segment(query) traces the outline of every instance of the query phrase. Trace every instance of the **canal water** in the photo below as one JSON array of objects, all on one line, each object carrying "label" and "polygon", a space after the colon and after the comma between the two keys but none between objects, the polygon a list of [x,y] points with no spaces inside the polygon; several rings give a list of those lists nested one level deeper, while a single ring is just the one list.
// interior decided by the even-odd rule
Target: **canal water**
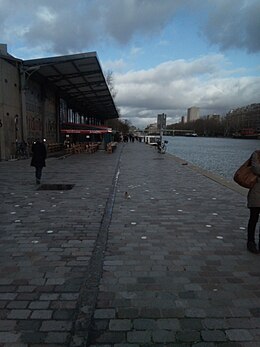
[{"label": "canal water", "polygon": [[188,161],[189,162],[202,168],[222,176],[232,182],[234,173],[239,166],[246,160],[249,158],[253,151],[257,149],[260,150],[260,140],[249,140],[243,139],[221,138],[195,137],[175,136],[164,136],[163,139],[168,141],[167,148],[167,152]]}]

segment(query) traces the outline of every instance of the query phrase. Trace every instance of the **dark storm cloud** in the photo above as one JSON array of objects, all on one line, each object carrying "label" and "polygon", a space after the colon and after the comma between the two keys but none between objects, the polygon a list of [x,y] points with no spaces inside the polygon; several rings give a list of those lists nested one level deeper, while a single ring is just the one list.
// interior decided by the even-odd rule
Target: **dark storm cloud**
[{"label": "dark storm cloud", "polygon": [[42,5],[35,9],[35,16],[31,23],[28,31],[24,34],[24,38],[29,42],[38,45],[44,44],[48,46],[56,53],[70,53],[84,50],[86,47],[90,47],[93,42],[99,37],[98,24],[100,17],[99,9],[95,6],[93,1],[79,1],[73,2],[65,0],[66,1],[42,2]]},{"label": "dark storm cloud", "polygon": [[249,53],[255,53],[260,51],[260,2],[257,0],[242,0],[232,1],[220,0],[211,3],[211,10],[209,14],[208,21],[203,30],[205,35],[210,42],[219,46],[223,50],[231,49],[233,48],[246,50]]},{"label": "dark storm cloud", "polygon": [[30,48],[35,47],[48,49],[50,53],[66,53],[91,49],[95,42],[113,41],[124,46],[138,34],[149,36],[160,32],[171,20],[174,24],[175,15],[181,10],[195,16],[203,12],[201,19],[204,34],[210,43],[218,45],[222,50],[233,48],[244,49],[251,53],[260,51],[260,41],[259,37],[260,29],[260,0],[234,0],[230,1],[222,0],[165,0],[161,1],[155,0],[79,0],[75,1],[67,0],[0,0],[0,29],[2,42],[11,42],[20,41],[20,45]]},{"label": "dark storm cloud", "polygon": [[9,41],[15,37],[21,41],[28,47],[40,47],[55,53],[66,53],[90,49],[93,44],[97,42],[107,41],[112,39],[120,44],[125,44],[129,42],[136,33],[143,34],[150,34],[160,31],[173,16],[178,7],[187,1],[181,0],[165,0],[162,2],[155,0],[85,0],[69,1],[71,0],[26,0],[22,1],[14,0],[10,3],[6,0],[0,0],[0,29],[2,33],[1,41]]},{"label": "dark storm cloud", "polygon": [[26,46],[30,49],[35,49],[40,48],[53,53],[69,53],[83,50],[87,48],[101,36],[102,26],[100,22],[102,18],[98,4],[96,0],[83,1],[55,0],[26,0],[22,1],[14,0],[10,3],[6,0],[0,0],[0,29],[2,34],[1,41],[10,43],[15,39],[21,45]]},{"label": "dark storm cloud", "polygon": [[[112,0],[102,14],[106,14],[104,17],[104,23],[107,30],[111,36],[117,41],[124,44],[130,40],[135,33],[151,34],[162,29],[165,25],[174,15],[177,10],[187,2],[186,0],[174,0],[176,1],[168,0],[161,1],[155,0],[134,0],[130,1],[124,0]],[[109,3],[104,3],[104,5]]]}]

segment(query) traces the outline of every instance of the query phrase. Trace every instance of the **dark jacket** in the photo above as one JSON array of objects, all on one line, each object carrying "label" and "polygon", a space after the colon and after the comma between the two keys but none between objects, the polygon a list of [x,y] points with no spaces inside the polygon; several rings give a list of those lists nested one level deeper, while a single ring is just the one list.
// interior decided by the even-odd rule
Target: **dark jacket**
[{"label": "dark jacket", "polygon": [[32,155],[31,166],[38,167],[44,167],[46,166],[45,159],[46,159],[47,153],[45,145],[41,142],[38,141],[32,145]]},{"label": "dark jacket", "polygon": [[257,181],[257,182],[252,189],[249,190],[247,198],[247,204],[248,208],[253,207],[260,207],[260,151],[255,151],[252,155],[251,159],[252,171],[258,176]]}]

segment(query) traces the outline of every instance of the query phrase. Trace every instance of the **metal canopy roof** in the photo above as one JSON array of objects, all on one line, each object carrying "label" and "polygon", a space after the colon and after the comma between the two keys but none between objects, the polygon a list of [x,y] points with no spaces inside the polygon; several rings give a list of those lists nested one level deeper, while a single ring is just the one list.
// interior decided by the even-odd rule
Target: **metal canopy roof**
[{"label": "metal canopy roof", "polygon": [[81,113],[101,119],[107,119],[118,118],[119,116],[112,97],[103,74],[96,52],[79,54],[55,57],[30,60],[26,60],[22,63],[26,71],[31,72],[35,71],[35,78],[37,76],[45,83],[49,83],[57,89],[59,94],[67,102],[68,106]]}]

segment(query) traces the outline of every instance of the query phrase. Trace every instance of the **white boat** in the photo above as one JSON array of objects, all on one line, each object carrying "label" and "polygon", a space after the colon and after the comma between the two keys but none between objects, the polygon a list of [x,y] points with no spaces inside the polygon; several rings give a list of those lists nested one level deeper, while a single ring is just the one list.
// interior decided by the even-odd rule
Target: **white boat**
[{"label": "white boat", "polygon": [[185,136],[190,137],[198,137],[198,134],[194,133],[185,133]]},{"label": "white boat", "polygon": [[150,136],[145,136],[145,143],[150,145],[153,146],[157,146],[158,142],[159,140],[160,142],[160,136],[152,135],[148,135]]}]

